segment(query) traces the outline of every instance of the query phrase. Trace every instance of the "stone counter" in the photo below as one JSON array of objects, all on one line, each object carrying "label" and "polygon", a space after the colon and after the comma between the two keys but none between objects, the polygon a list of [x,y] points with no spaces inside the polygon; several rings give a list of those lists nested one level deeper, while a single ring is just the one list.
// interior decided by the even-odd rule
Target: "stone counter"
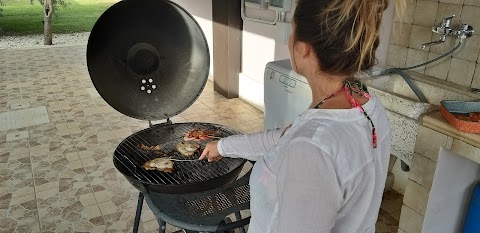
[{"label": "stone counter", "polygon": [[434,112],[423,117],[417,135],[409,178],[405,191],[399,226],[399,233],[420,233],[422,229],[429,196],[436,168],[439,151],[442,147],[477,163],[480,163],[480,134],[469,134],[458,131],[445,120],[440,112]]},{"label": "stone counter", "polygon": [[[435,112],[430,114],[423,117],[421,121],[421,125],[429,128],[441,133],[449,136],[460,141],[462,141],[478,148],[480,148],[480,134],[473,134],[461,132],[448,123],[443,117],[440,112]],[[469,158],[480,164],[480,161],[478,157],[474,158]]]}]

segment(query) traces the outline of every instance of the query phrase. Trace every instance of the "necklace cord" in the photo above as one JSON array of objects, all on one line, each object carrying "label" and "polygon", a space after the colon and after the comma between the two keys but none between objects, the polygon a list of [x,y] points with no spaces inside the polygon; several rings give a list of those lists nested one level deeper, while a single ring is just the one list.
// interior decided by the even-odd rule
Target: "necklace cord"
[{"label": "necklace cord", "polygon": [[329,99],[335,96],[344,90],[350,103],[352,108],[356,108],[367,118],[371,125],[372,129],[372,142],[374,150],[377,146],[377,135],[375,126],[373,122],[369,116],[358,102],[353,96],[353,92],[357,94],[364,98],[369,99],[372,97],[368,92],[367,87],[363,85],[364,84],[357,80],[349,81],[351,80],[345,80],[344,87],[334,92],[320,101],[321,102],[314,107],[319,110],[321,106]]}]

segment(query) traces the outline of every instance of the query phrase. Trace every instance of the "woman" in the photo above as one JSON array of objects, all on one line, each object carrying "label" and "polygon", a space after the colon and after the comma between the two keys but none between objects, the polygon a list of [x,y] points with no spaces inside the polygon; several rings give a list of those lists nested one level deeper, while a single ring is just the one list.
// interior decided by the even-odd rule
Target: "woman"
[{"label": "woman", "polygon": [[287,128],[274,130],[248,135],[238,135],[229,137],[207,144],[200,158],[215,161],[225,156],[243,158],[256,161],[250,178],[252,218],[249,227],[249,233],[265,233],[274,232],[297,233],[328,232],[354,233],[375,232],[375,226],[385,183],[390,152],[390,129],[384,108],[377,98],[368,94],[360,82],[354,80],[353,75],[359,71],[371,68],[375,61],[375,51],[379,43],[378,34],[382,13],[388,5],[387,0],[299,0],[292,22],[292,34],[288,41],[293,70],[307,78],[313,97],[311,107],[303,113]]}]

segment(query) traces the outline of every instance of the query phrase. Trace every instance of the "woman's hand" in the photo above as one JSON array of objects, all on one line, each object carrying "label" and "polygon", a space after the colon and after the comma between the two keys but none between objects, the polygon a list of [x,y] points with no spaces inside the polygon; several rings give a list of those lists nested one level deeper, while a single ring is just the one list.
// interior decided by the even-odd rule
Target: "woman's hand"
[{"label": "woman's hand", "polygon": [[203,160],[203,159],[207,158],[209,162],[216,161],[218,161],[222,159],[222,157],[219,153],[217,145],[218,143],[218,141],[214,141],[216,142],[208,142],[200,157],[199,156],[199,160]]}]

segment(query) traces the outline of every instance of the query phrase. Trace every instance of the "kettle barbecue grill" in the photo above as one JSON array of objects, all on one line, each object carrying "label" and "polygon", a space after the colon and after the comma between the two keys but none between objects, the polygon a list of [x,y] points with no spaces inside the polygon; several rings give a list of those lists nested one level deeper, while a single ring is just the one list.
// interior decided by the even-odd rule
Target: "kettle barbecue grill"
[{"label": "kettle barbecue grill", "polygon": [[[138,119],[149,121],[150,127],[133,134],[122,141],[114,151],[113,162],[118,171],[122,173],[130,183],[140,191],[135,220],[134,233],[137,230],[144,196],[148,197],[147,202],[156,215],[160,225],[160,232],[164,232],[166,218],[173,225],[187,229],[202,231],[213,231],[246,225],[249,219],[244,219],[234,223],[218,225],[219,221],[231,212],[239,216],[239,210],[248,209],[249,199],[248,175],[239,180],[235,181],[246,161],[245,159],[225,158],[218,162],[210,163],[206,161],[175,161],[175,171],[171,173],[147,170],[142,167],[145,162],[161,156],[151,151],[141,150],[140,145],[152,146],[160,145],[162,154],[168,154],[172,158],[181,160],[186,158],[176,152],[175,145],[182,140],[186,132],[193,129],[214,130],[219,138],[241,133],[225,126],[207,123],[173,123],[169,120],[192,105],[205,87],[209,75],[210,57],[207,42],[199,25],[189,13],[177,4],[167,0],[124,0],[115,4],[102,14],[92,29],[87,46],[87,63],[92,82],[100,95],[107,103],[122,114]],[[165,123],[152,125],[152,120],[166,120]],[[208,140],[200,142],[202,149]]]}]

